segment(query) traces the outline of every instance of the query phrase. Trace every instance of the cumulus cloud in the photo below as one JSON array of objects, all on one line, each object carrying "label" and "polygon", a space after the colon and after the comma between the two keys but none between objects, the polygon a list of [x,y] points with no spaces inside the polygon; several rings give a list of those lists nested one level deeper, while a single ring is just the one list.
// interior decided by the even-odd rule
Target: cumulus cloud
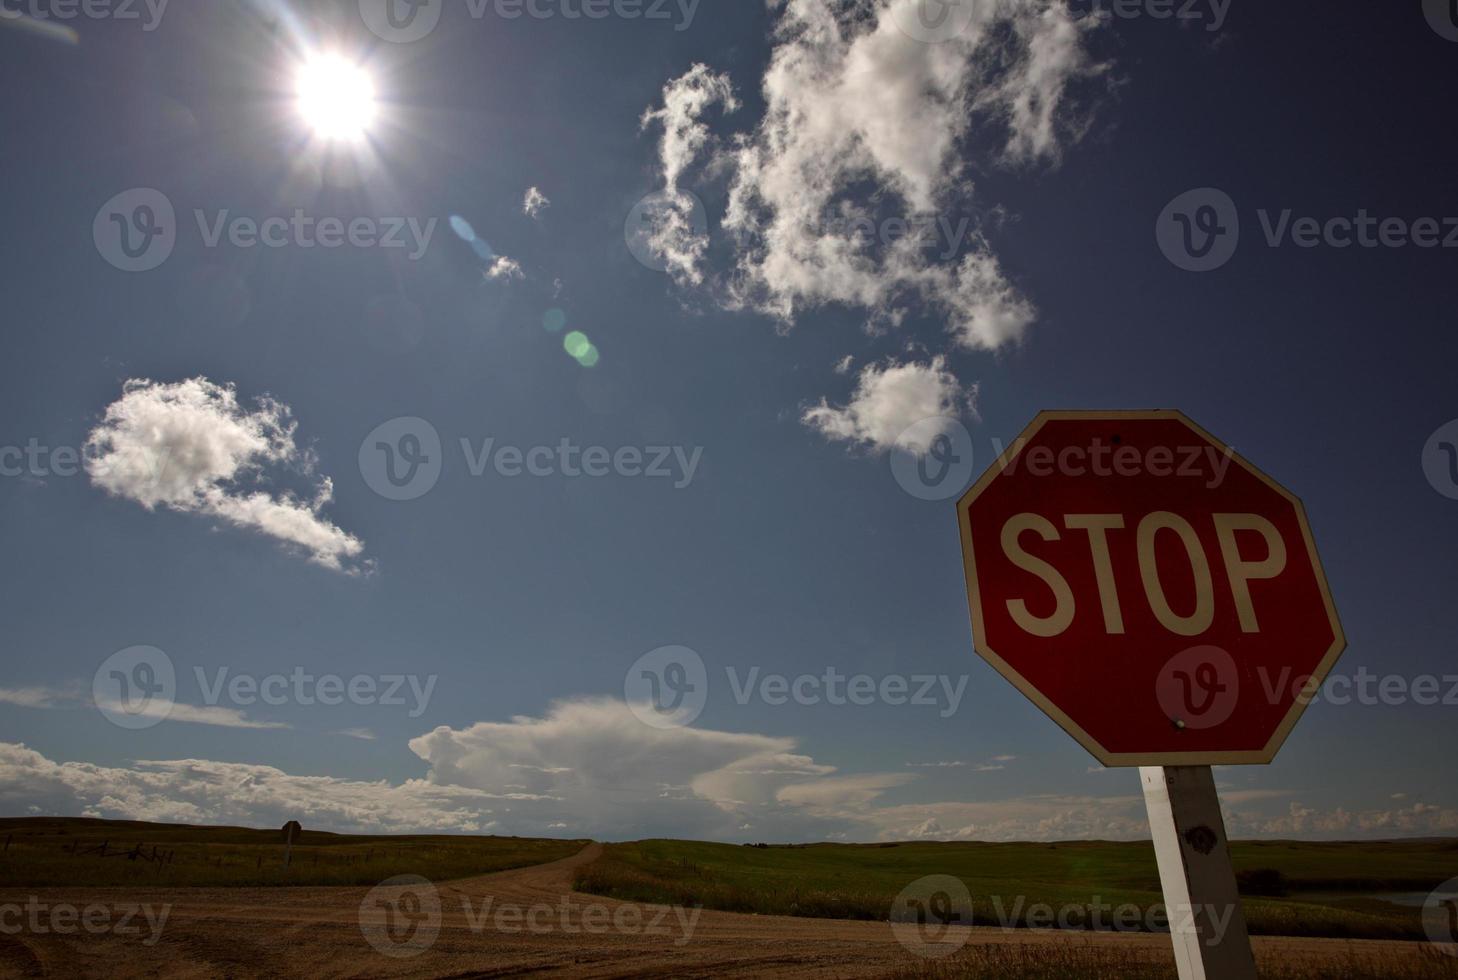
[{"label": "cumulus cloud", "polygon": [[922,235],[864,235],[891,214],[915,227],[934,228],[939,213],[972,190],[964,172],[963,155],[991,143],[997,147],[992,163],[1056,163],[1065,144],[1081,135],[1083,125],[1068,96],[1073,83],[1103,70],[1086,53],[1085,35],[1102,22],[1098,17],[1073,18],[1065,6],[1052,0],[1023,0],[971,5],[967,28],[945,43],[923,44],[899,26],[915,19],[914,0],[873,0],[863,3],[784,0],[776,30],[776,44],[760,86],[766,110],[756,127],[719,151],[703,118],[710,107],[738,108],[729,78],[700,64],[665,86],[661,106],[644,114],[643,123],[662,128],[658,157],[671,206],[655,242],[676,280],[701,284],[708,242],[693,226],[691,198],[681,184],[692,166],[707,160],[706,175],[728,174],[729,199],[724,221],[736,249],[735,270],[716,285],[728,306],[766,313],[789,325],[802,310],[835,304],[864,309],[871,324],[896,324],[918,307],[944,317],[957,347],[993,350],[1020,338],[1036,314],[981,235],[973,235],[959,261],[931,262]]},{"label": "cumulus cloud", "polygon": [[499,281],[508,281],[525,279],[525,274],[521,265],[517,260],[504,256],[496,256],[483,274],[489,279]]},{"label": "cumulus cloud", "polygon": [[[868,364],[861,370],[852,396],[844,406],[833,406],[825,401],[804,411],[801,421],[830,440],[842,441],[880,452],[898,449],[924,455],[935,441],[970,404],[974,391],[963,387],[947,367],[944,357],[937,357],[924,364],[888,361],[883,364]],[[930,418],[942,418],[943,426],[926,425],[907,432],[914,424]]]},{"label": "cumulus cloud", "polygon": [[835,770],[796,753],[794,739],[696,728],[660,729],[644,725],[623,701],[598,698],[558,702],[543,718],[517,717],[505,722],[482,722],[464,729],[439,728],[410,742],[410,748],[430,765],[430,781],[483,789],[514,785],[557,801],[542,812],[611,837],[638,837],[672,833],[725,838],[751,813],[762,823],[788,825],[791,817],[780,795],[788,788],[824,777]]},{"label": "cumulus cloud", "polygon": [[533,186],[527,190],[523,204],[523,210],[526,215],[535,218],[550,206],[551,202],[539,188]]},{"label": "cumulus cloud", "polygon": [[296,426],[288,406],[265,396],[251,410],[240,404],[235,389],[200,377],[173,383],[136,379],[126,381],[120,398],[107,407],[103,419],[90,434],[86,443],[87,471],[92,483],[114,496],[132,501],[151,511],[158,507],[202,515],[269,536],[303,552],[310,560],[332,570],[356,573],[369,568],[361,559],[364,543],[322,516],[334,492],[329,477],[317,478],[310,498],[264,488],[266,483],[290,470],[312,479],[316,461],[295,443]]}]

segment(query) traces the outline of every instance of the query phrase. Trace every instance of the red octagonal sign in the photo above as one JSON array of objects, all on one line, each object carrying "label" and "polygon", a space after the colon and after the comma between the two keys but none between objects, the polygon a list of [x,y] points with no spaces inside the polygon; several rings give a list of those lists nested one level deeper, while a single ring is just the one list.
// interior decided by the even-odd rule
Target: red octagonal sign
[{"label": "red octagonal sign", "polygon": [[976,650],[1106,766],[1269,763],[1346,644],[1300,500],[1178,411],[1143,412],[1044,412],[959,501],[959,518]]}]

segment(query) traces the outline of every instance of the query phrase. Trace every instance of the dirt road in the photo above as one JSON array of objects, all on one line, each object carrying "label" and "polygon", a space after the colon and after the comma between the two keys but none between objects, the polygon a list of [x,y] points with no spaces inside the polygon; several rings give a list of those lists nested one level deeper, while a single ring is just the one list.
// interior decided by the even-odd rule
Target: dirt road
[{"label": "dirt road", "polygon": [[[596,843],[571,859],[432,886],[418,882],[374,888],[239,889],[56,889],[0,893],[0,977],[422,977],[497,976],[533,972],[582,977],[673,976],[765,976],[832,977],[874,976],[919,962],[885,923],[847,922],[674,909],[613,901],[570,891],[574,869],[599,855]],[[1169,940],[1158,935],[978,930],[970,931],[974,943],[1024,943],[1114,946],[1164,956]],[[1355,943],[1330,940],[1262,939],[1257,945],[1293,958],[1333,962],[1355,948],[1374,953],[1385,946],[1405,955],[1411,944]]]}]

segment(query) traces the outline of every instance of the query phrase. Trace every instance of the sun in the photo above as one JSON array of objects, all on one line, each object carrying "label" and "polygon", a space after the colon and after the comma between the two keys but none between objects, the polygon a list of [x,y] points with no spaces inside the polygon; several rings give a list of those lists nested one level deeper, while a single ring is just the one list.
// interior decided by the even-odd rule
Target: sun
[{"label": "sun", "polygon": [[360,66],[338,55],[320,55],[309,60],[300,71],[297,84],[297,106],[302,116],[319,138],[332,141],[356,141],[367,135],[376,114],[375,88],[368,72]]}]

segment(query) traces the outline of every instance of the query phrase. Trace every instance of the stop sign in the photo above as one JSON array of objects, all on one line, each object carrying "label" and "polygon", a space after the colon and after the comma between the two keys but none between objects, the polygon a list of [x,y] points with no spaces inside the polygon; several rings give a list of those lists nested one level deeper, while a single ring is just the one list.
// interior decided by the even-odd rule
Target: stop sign
[{"label": "stop sign", "polygon": [[988,662],[1108,767],[1269,763],[1346,644],[1300,500],[1177,411],[1044,412],[958,502],[961,536],[976,649]]}]

